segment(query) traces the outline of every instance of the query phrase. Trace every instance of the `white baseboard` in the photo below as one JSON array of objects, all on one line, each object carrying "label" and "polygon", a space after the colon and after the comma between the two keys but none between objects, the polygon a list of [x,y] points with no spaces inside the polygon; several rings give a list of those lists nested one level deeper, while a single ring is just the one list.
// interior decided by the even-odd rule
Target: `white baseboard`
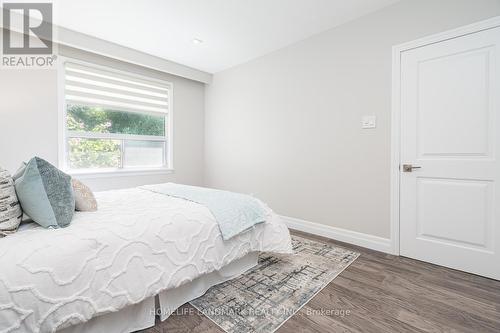
[{"label": "white baseboard", "polygon": [[325,225],[299,219],[285,216],[280,216],[289,228],[315,235],[324,237],[351,244],[386,253],[393,254],[393,247],[390,239],[357,232]]}]

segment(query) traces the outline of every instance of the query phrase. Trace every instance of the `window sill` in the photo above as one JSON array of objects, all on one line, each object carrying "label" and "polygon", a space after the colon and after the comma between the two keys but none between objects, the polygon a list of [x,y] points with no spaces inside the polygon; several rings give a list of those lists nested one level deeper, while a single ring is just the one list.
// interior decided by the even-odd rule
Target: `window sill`
[{"label": "window sill", "polygon": [[138,169],[116,170],[98,170],[100,171],[92,170],[82,170],[84,171],[73,170],[65,171],[70,175],[76,178],[81,179],[109,178],[120,177],[146,176],[157,175],[166,175],[174,173],[174,169],[162,168],[155,168],[153,169]]}]

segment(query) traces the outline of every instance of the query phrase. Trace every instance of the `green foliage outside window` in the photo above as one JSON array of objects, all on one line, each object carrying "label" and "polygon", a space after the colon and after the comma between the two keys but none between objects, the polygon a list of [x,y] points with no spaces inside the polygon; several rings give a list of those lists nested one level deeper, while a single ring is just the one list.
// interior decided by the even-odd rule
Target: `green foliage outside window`
[{"label": "green foliage outside window", "polygon": [[[70,131],[75,131],[101,133],[110,133],[140,135],[155,136],[165,136],[165,117],[143,114],[110,110],[104,108],[75,105],[68,105],[67,110],[67,129]],[[71,138],[68,142],[69,163],[71,169],[94,168],[116,168],[120,167],[121,154],[121,143],[119,140],[101,139],[89,139]]]},{"label": "green foliage outside window", "polygon": [[110,110],[98,107],[92,107],[77,105],[68,105],[67,112],[67,126],[69,131],[79,131],[105,133],[113,133],[139,135],[158,136],[165,136],[165,118],[161,116],[156,116],[144,114],[128,112]]},{"label": "green foliage outside window", "polygon": [[108,168],[119,168],[121,163],[121,144],[120,140],[94,139],[72,138],[68,140],[69,154],[69,163],[71,169],[85,169]]}]

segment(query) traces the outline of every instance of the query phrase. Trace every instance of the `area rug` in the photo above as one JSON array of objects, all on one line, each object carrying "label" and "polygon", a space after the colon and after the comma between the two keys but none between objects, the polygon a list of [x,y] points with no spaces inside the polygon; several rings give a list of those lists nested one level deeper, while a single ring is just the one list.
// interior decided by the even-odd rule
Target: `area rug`
[{"label": "area rug", "polygon": [[358,257],[359,253],[324,243],[310,240],[301,237],[293,236],[292,241],[295,255],[279,255],[264,253],[260,254],[258,265],[239,277],[208,289],[206,294],[190,302],[196,309],[205,315],[225,331],[229,333],[270,333],[276,330],[354,261]]}]

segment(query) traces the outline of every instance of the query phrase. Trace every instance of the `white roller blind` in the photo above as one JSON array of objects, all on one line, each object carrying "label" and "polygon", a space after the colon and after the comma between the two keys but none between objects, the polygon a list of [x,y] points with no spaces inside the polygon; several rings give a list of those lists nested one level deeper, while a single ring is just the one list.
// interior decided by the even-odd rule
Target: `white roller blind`
[{"label": "white roller blind", "polygon": [[169,110],[171,97],[171,85],[165,81],[165,83],[154,80],[145,79],[134,76],[69,62],[65,63],[65,92],[66,102],[70,104],[86,105],[91,106],[98,106],[114,110],[145,113],[154,113],[167,114]]}]

